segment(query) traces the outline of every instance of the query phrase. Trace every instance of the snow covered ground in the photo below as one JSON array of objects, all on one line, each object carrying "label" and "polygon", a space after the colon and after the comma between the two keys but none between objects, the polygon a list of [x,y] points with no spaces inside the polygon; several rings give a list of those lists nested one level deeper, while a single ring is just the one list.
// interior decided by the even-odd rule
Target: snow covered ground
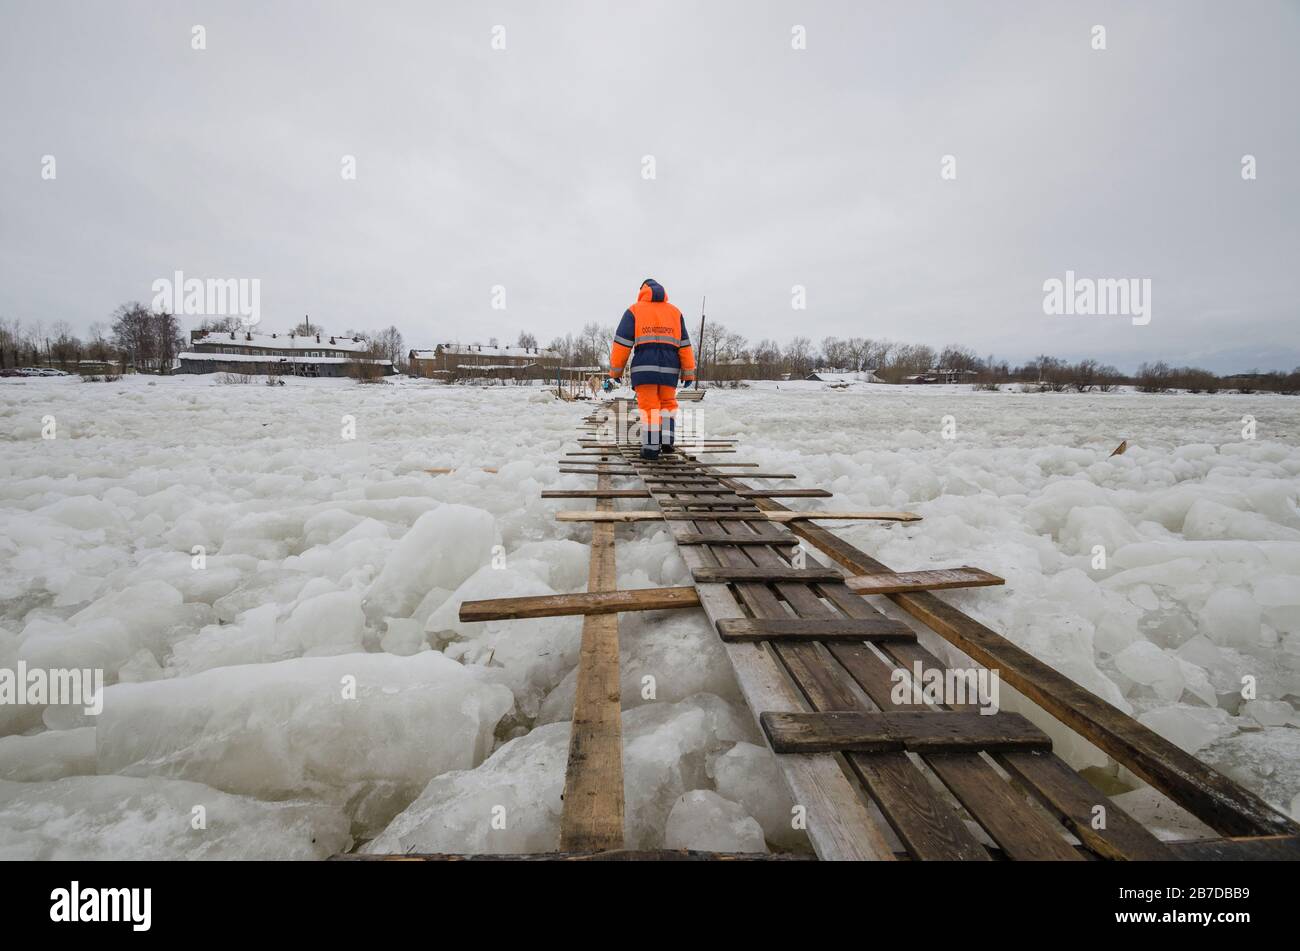
[{"label": "snow covered ground", "polygon": [[[543,487],[590,488],[592,476],[558,475],[556,461],[586,409],[526,388],[455,388],[416,382],[291,381],[289,386],[223,385],[213,378],[0,381],[0,669],[100,667],[108,685],[99,716],[70,705],[0,704],[0,857],[321,857],[344,849],[501,851],[555,849],[580,622],[569,618],[464,625],[455,618],[460,600],[583,590],[587,572],[586,528],[555,524],[550,512],[584,503],[542,503]],[[976,393],[967,388],[767,383],[710,393],[695,409],[708,433],[740,437],[744,457],[837,493],[807,507],[915,509],[926,517],[913,525],[838,524],[836,531],[896,569],[974,564],[1007,577],[1007,587],[950,594],[964,609],[1291,813],[1300,812],[1300,400],[1272,396]],[[789,803],[707,623],[692,611],[626,616],[622,624],[629,846],[728,849],[807,847],[788,827]],[[620,528],[619,585],[688,584],[688,575],[662,527]],[[1070,762],[1118,788],[1138,785],[1098,753],[1037,714]],[[1119,800],[1163,821],[1169,809],[1140,789]],[[1242,677],[1254,678],[1256,700],[1242,699]]]}]

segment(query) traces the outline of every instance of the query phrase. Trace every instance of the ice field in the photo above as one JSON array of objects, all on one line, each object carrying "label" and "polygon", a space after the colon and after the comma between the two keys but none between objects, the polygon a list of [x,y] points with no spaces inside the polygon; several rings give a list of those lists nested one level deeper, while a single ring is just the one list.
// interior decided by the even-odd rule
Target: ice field
[{"label": "ice field", "polygon": [[[289,386],[223,385],[214,377],[130,378],[114,383],[0,381],[0,668],[102,668],[107,686],[98,716],[71,705],[0,703],[0,858],[318,858],[342,851],[538,851],[556,849],[580,618],[463,624],[456,619],[461,600],[584,590],[588,570],[587,526],[554,523],[551,512],[590,503],[541,501],[542,488],[593,488],[594,476],[558,475],[557,460],[588,406],[557,401],[536,388],[463,388],[411,382],[292,381]],[[1276,396],[986,393],[963,388],[767,384],[712,392],[694,409],[705,432],[740,438],[740,458],[835,491],[835,499],[790,501],[796,508],[907,508],[925,516],[915,524],[828,523],[836,532],[897,570],[972,564],[1006,577],[1007,586],[944,594],[966,611],[1294,816],[1300,806],[1300,399]],[[699,612],[626,615],[621,619],[628,846],[747,851],[808,848],[790,823],[783,782],[736,690],[722,647]],[[1003,707],[1026,713],[1051,734],[1062,755],[1140,816],[1153,817],[1171,834],[1197,834],[1175,809],[1003,687]],[[619,528],[619,587],[690,584],[665,529],[639,525]],[[932,634],[924,643],[960,660]]]}]

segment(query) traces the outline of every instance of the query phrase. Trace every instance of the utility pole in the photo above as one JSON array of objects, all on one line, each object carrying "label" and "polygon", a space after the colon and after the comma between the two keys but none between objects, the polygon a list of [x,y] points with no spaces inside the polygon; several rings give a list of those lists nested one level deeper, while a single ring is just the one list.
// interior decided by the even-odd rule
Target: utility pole
[{"label": "utility pole", "polygon": [[704,342],[705,310],[706,296],[702,296],[700,328],[697,340],[697,345],[699,357],[697,360],[697,373],[694,388],[699,390],[700,384],[700,379],[703,369]]}]

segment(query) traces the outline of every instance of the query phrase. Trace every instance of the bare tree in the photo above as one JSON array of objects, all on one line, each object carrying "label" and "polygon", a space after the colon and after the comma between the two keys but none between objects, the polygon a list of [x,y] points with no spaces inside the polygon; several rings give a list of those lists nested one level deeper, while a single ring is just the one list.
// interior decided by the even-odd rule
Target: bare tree
[{"label": "bare tree", "polygon": [[238,316],[225,316],[223,317],[207,317],[201,321],[197,329],[212,332],[236,332],[244,329],[244,324]]},{"label": "bare tree", "polygon": [[792,376],[802,377],[807,375],[813,368],[815,361],[815,356],[810,339],[803,336],[795,336],[786,347],[784,351],[784,358],[788,369]]},{"label": "bare tree", "polygon": [[151,313],[146,306],[137,301],[119,306],[112,316],[112,335],[114,344],[122,353],[126,364],[138,370],[146,368],[151,360],[155,359],[154,344],[151,323]]},{"label": "bare tree", "polygon": [[160,373],[170,374],[176,365],[178,355],[184,348],[184,339],[180,323],[174,315],[164,312],[156,312],[151,315],[150,327],[154,340],[154,348],[158,363],[157,368]]},{"label": "bare tree", "polygon": [[823,339],[821,346],[821,351],[826,367],[830,369],[848,369],[849,357],[849,352],[845,342],[836,337],[830,336]]},{"label": "bare tree", "polygon": [[371,346],[378,359],[389,359],[396,368],[404,362],[405,354],[404,338],[394,324],[371,335]]},{"label": "bare tree", "polygon": [[980,361],[976,354],[971,348],[959,345],[951,344],[943,349],[938,358],[939,367],[946,369],[962,371],[967,370],[974,371],[980,369]]}]

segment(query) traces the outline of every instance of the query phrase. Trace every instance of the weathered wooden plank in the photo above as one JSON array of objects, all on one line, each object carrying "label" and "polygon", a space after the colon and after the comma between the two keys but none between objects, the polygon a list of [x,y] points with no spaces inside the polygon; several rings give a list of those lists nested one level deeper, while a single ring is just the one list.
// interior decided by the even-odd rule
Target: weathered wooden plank
[{"label": "weathered wooden plank", "polygon": [[659,501],[660,511],[678,513],[684,511],[700,512],[704,514],[717,511],[745,511],[757,517],[761,517],[750,504],[742,500],[705,501],[701,499],[684,499],[675,502]]},{"label": "weathered wooden plank", "polygon": [[712,852],[693,850],[640,850],[618,849],[594,852],[496,853],[353,853],[330,856],[329,861],[350,862],[501,862],[561,861],[568,862],[602,862],[743,861],[785,862],[792,861],[815,861],[815,856],[799,853]]},{"label": "weathered wooden plank", "polygon": [[756,618],[740,618],[724,619],[718,623],[719,636],[725,641],[758,641],[780,639],[795,639],[831,641],[852,641],[915,640],[916,634],[906,625],[892,619],[882,617],[878,619],[833,618],[819,619],[791,618],[782,619]]},{"label": "weathered wooden plank", "polygon": [[[796,475],[791,473],[757,472],[730,475],[705,471],[701,471],[697,474],[677,476],[661,476],[651,473],[644,473],[643,479],[647,484],[660,483],[670,484],[680,480],[689,481],[703,481],[707,480],[713,482],[726,478],[762,479],[775,480],[796,479]],[[747,488],[743,484],[738,488]]]},{"label": "weathered wooden plank", "polygon": [[791,567],[761,567],[752,565],[745,567],[696,568],[691,572],[696,582],[719,582],[723,583],[743,581],[756,582],[795,581],[799,582],[832,581],[841,579],[842,575],[837,569],[822,567],[797,568]]},{"label": "weathered wooden plank", "polygon": [[775,540],[759,536],[733,536],[722,539],[709,534],[685,531],[674,536],[674,540],[678,546],[717,545],[736,546],[792,546],[798,544],[798,540],[793,538],[786,540]]},{"label": "weathered wooden plank", "polygon": [[596,499],[607,498],[611,499],[624,498],[650,498],[650,492],[645,489],[609,489],[605,490],[543,490],[539,496],[544,499],[573,498],[589,498]]},{"label": "weathered wooden plank", "polygon": [[646,611],[692,608],[700,606],[694,586],[679,586],[590,592],[581,593],[479,600],[462,602],[459,613],[460,621],[487,621],[580,615],[589,616]]},{"label": "weathered wooden plank", "polygon": [[[618,623],[616,615],[585,616],[583,623],[561,819],[560,851],[597,851],[622,848],[624,839],[624,813]],[[589,593],[609,591],[616,585],[615,535],[612,523],[593,526],[588,587]],[[599,477],[597,489],[608,490],[608,476]],[[613,499],[599,499],[597,506],[613,509]]]},{"label": "weathered wooden plank", "polygon": [[1167,843],[1170,850],[1178,859],[1202,861],[1300,861],[1300,836],[1290,835],[1192,840]]},{"label": "weathered wooden plank", "polygon": [[[1015,778],[1050,811],[1059,817],[1086,847],[1104,858],[1114,860],[1168,860],[1176,857],[1167,844],[1162,842],[1138,822],[1113,803],[1056,755],[1030,752],[994,754],[994,759]],[[1095,811],[1099,805],[1105,810],[1100,814]],[[1096,824],[1099,817],[1103,820],[1099,829]]]},{"label": "weathered wooden plank", "polygon": [[[980,664],[998,670],[1003,680],[1219,832],[1231,836],[1300,834],[1300,824],[1272,808],[1261,798],[1200,761],[1016,645],[928,591],[887,595],[902,609],[924,623]],[[800,522],[789,528],[857,575],[891,570],[886,566],[824,528]],[[780,502],[756,499],[756,505],[770,514],[786,510]]]},{"label": "weathered wooden plank", "polygon": [[[639,452],[639,447],[635,444],[603,442],[579,439],[580,448],[599,449],[628,452],[634,450]],[[701,446],[728,446],[733,445],[738,441],[725,439],[711,439],[695,440],[688,442],[675,443],[674,445],[681,449],[694,448]],[[661,460],[651,461],[652,464],[664,462]]]},{"label": "weathered wooden plank", "polygon": [[560,474],[582,474],[599,475],[603,474],[619,476],[631,476],[636,474],[636,470],[629,468],[621,468],[610,466],[605,466],[601,467],[572,467],[566,468],[562,467],[558,470]]},{"label": "weathered wooden plank", "polygon": [[1050,739],[1021,715],[1005,712],[986,716],[976,713],[921,711],[790,713],[765,710],[759,718],[774,750],[779,753],[856,751],[863,752],[905,751],[923,753],[1050,749]]},{"label": "weathered wooden plank", "polygon": [[714,513],[696,515],[672,513],[666,514],[660,511],[626,511],[604,512],[598,511],[559,511],[554,514],[555,520],[565,522],[604,522],[625,523],[653,521],[664,519],[677,520],[696,518],[707,521],[720,520],[765,520],[782,523],[811,520],[861,520],[912,521],[919,520],[920,516],[913,513],[884,511],[876,512],[861,511],[845,512],[794,512]]},{"label": "weathered wooden plank", "polygon": [[844,579],[845,586],[860,594],[867,595],[1000,585],[1005,583],[1004,579],[981,569],[967,566],[949,569],[933,569],[904,572],[892,572],[852,576]]},{"label": "weathered wooden plank", "polygon": [[[1031,806],[1020,791],[1001,778],[981,756],[966,754],[929,753],[924,758],[926,763],[1006,853],[1009,858],[1020,861],[1084,861],[1085,857],[1063,836],[1060,826]],[[963,714],[937,714],[933,716],[958,716]]]},{"label": "weathered wooden plank", "polygon": [[736,490],[735,494],[742,498],[783,498],[787,497],[796,498],[819,498],[832,497],[833,493],[827,490],[818,488],[789,488],[787,489],[744,489]]}]

